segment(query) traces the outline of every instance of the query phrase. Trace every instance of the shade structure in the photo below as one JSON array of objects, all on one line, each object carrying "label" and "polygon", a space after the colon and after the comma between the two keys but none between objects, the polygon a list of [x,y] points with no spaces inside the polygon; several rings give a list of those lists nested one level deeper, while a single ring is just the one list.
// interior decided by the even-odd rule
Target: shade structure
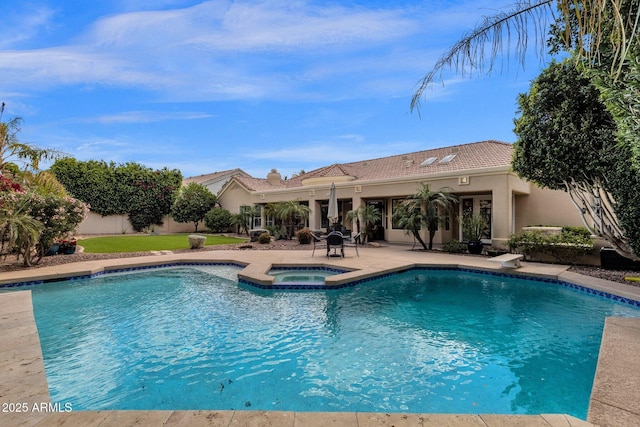
[{"label": "shade structure", "polygon": [[339,220],[338,206],[335,183],[332,183],[329,194],[328,211],[327,215],[330,225],[335,224]]}]

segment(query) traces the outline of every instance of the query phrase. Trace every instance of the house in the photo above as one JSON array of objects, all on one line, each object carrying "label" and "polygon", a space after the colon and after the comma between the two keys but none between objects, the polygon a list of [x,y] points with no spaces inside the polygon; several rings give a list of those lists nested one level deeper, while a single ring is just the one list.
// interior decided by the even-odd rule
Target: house
[{"label": "house", "polygon": [[192,182],[194,182],[203,186],[209,190],[213,194],[218,194],[225,184],[234,176],[243,176],[250,177],[247,173],[238,168],[235,169],[211,173],[187,178],[183,179],[183,185],[186,185]]},{"label": "house", "polygon": [[372,204],[381,212],[381,220],[375,226],[375,238],[393,242],[412,242],[413,238],[395,224],[392,218],[395,207],[405,198],[417,192],[424,182],[434,191],[444,188],[459,197],[459,205],[440,227],[434,239],[434,243],[445,243],[454,239],[462,240],[459,217],[464,213],[482,214],[488,221],[489,225],[483,242],[502,247],[510,235],[529,225],[584,225],[567,193],[541,188],[518,177],[511,169],[513,146],[508,143],[490,140],[354,162],[333,164],[284,180],[276,170],[272,170],[265,179],[252,177],[243,173],[234,174],[222,187],[218,194],[220,204],[233,213],[239,212],[242,206],[256,206],[260,214],[254,218],[253,226],[258,229],[267,226],[274,220],[265,216],[263,207],[270,202],[296,200],[310,207],[310,216],[306,225],[314,230],[326,230],[329,225],[327,215],[329,187],[335,183],[341,221],[348,229],[354,229],[354,224],[344,224],[347,211]]}]

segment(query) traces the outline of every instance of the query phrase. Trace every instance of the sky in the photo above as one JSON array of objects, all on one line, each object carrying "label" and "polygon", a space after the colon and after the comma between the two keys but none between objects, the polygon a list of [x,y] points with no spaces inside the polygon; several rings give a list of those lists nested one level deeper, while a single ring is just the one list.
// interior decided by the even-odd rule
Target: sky
[{"label": "sky", "polygon": [[293,0],[235,1],[143,0],[28,0],[0,2],[0,100],[6,104],[3,121],[17,116],[23,119],[20,141],[61,151],[79,160],[102,160],[118,163],[136,162],[152,169],[179,169],[185,177],[238,168],[261,179],[274,167],[284,176],[329,165],[492,139],[514,143],[513,121],[517,114],[517,95],[526,92],[545,64],[538,57],[528,60],[524,69],[512,58],[490,76],[461,76],[453,71],[444,73],[442,82],[427,90],[419,112],[410,110],[411,99],[420,81],[447,49],[484,18],[512,4],[493,0],[319,1]]}]

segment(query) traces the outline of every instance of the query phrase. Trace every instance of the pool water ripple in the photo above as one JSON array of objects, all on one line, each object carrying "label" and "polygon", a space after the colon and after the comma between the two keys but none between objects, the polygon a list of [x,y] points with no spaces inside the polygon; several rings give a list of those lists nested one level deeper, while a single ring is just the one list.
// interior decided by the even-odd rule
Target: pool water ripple
[{"label": "pool water ripple", "polygon": [[72,403],[75,409],[250,409],[300,411],[354,411],[484,413],[566,413],[585,418],[605,315],[640,316],[638,309],[548,283],[452,271],[411,271],[346,289],[318,292],[244,291],[232,278],[238,270],[229,266],[206,268],[176,268],[32,287],[35,315],[39,330],[52,401]]}]

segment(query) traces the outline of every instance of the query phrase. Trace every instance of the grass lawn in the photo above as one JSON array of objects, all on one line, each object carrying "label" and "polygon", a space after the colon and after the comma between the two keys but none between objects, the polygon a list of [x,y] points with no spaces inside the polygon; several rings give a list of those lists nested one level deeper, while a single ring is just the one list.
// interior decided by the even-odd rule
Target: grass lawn
[{"label": "grass lawn", "polygon": [[[84,247],[84,252],[89,253],[107,253],[130,252],[139,252],[157,250],[165,250],[188,249],[190,246],[188,240],[188,234],[169,234],[167,235],[125,235],[96,237],[79,240],[78,244]],[[231,237],[211,235],[206,238],[205,246],[214,245],[235,243],[239,243],[247,240]]]}]

